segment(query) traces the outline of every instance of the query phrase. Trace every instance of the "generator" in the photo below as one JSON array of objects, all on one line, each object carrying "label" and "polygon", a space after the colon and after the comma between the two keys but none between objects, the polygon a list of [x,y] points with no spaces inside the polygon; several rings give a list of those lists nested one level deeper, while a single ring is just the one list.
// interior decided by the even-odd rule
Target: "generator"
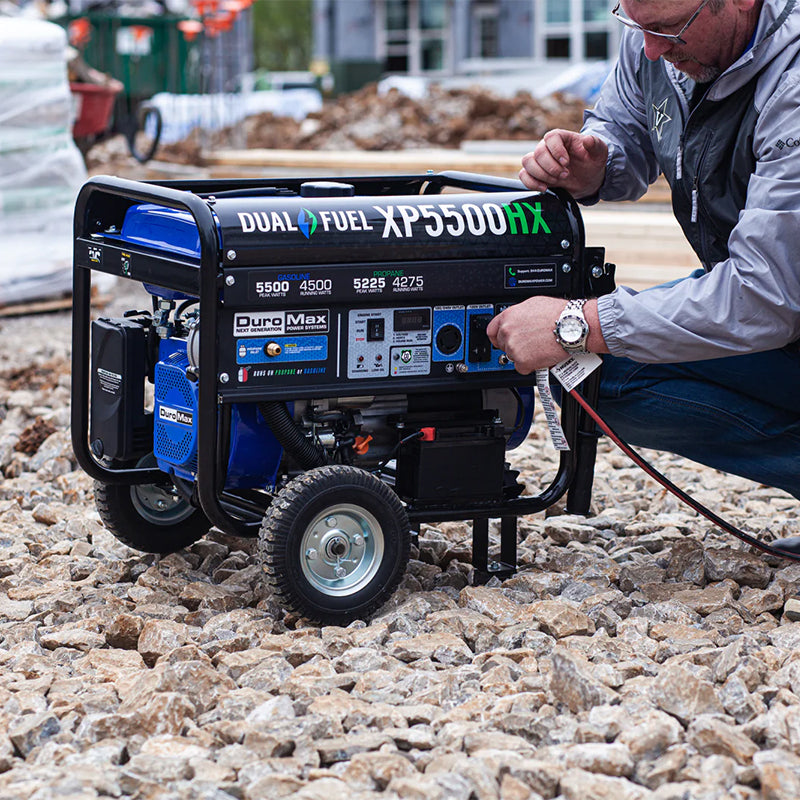
[{"label": "generator", "polygon": [[[546,509],[566,495],[567,510],[588,513],[596,447],[594,424],[568,394],[561,403],[561,423],[570,449],[562,451],[556,476],[537,494],[529,493],[508,455],[526,439],[534,415],[534,386],[486,336],[488,321],[508,306],[538,294],[570,298],[594,297],[614,289],[614,275],[601,247],[587,247],[578,205],[564,191],[532,192],[517,181],[458,172],[418,175],[141,182],[99,175],[85,183],[75,210],[71,439],[79,464],[95,481],[96,506],[104,525],[120,540],[140,551],[165,554],[186,547],[215,527],[232,536],[256,537],[265,580],[285,607],[321,623],[340,624],[375,614],[402,580],[420,523],[471,519],[474,581],[507,576],[516,571],[517,518]],[[94,319],[91,306],[93,272],[141,283],[150,307]],[[490,554],[489,525],[491,519],[500,521],[499,553]],[[583,394],[596,399],[599,376],[595,373],[584,381]]]}]

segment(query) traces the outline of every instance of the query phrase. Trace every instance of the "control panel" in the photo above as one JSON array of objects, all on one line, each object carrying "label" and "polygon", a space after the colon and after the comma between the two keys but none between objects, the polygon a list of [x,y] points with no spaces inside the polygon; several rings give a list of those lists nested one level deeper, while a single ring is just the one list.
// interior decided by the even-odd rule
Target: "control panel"
[{"label": "control panel", "polygon": [[419,262],[412,265],[332,265],[287,269],[256,267],[230,272],[232,280],[225,282],[220,334],[221,397],[243,397],[264,390],[282,395],[328,391],[339,395],[445,389],[466,382],[482,387],[530,382],[528,377],[518,375],[503,353],[491,344],[486,331],[492,319],[505,308],[530,296],[534,280],[540,292],[568,294],[566,283],[572,276],[570,270],[560,271],[550,259],[494,259],[481,261]]},{"label": "control panel", "polygon": [[269,383],[273,389],[282,385],[318,384],[329,380],[353,385],[352,391],[361,391],[360,386],[378,383],[387,390],[407,379],[424,384],[452,380],[456,377],[514,373],[514,368],[491,343],[486,332],[490,320],[509,303],[453,303],[361,307],[337,306],[313,309],[284,309],[266,313],[240,312],[233,314],[233,361],[229,373],[234,388]]}]

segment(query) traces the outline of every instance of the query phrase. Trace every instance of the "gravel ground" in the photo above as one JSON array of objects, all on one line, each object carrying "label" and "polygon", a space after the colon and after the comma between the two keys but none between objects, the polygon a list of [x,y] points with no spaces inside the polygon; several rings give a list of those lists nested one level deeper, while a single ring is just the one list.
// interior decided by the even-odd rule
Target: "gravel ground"
[{"label": "gravel ground", "polygon": [[[520,570],[513,578],[485,586],[471,585],[468,524],[452,523],[424,528],[399,591],[373,621],[343,628],[315,626],[279,608],[262,584],[251,541],[212,534],[184,551],[161,559],[129,550],[104,530],[94,509],[91,483],[75,466],[69,441],[69,317],[62,314],[3,320],[0,324],[0,765],[0,796],[6,800],[115,797],[231,800],[256,798],[465,800],[541,798],[639,800],[750,798],[785,800],[800,796],[800,616],[793,610],[800,587],[800,566],[756,556],[675,501],[605,442],[601,442],[591,516],[565,516],[558,508],[520,521]],[[800,534],[795,501],[785,494],[663,455],[646,454],[677,483],[750,532],[766,538]],[[540,420],[514,460],[535,492],[553,471],[556,460]]]}]

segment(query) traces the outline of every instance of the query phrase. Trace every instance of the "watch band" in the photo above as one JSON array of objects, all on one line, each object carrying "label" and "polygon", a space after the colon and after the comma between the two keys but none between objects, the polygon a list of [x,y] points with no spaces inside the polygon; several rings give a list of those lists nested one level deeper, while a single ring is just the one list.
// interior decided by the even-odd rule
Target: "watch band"
[{"label": "watch band", "polygon": [[576,299],[569,299],[561,315],[571,312],[577,312],[581,316],[583,316],[583,308],[588,300],[584,298],[580,298]]},{"label": "watch band", "polygon": [[[589,333],[589,327],[582,310],[588,300],[582,299],[570,299],[558,318],[555,328],[553,332],[558,343],[563,348],[569,353],[582,353],[586,352],[586,344]],[[561,327],[565,320],[570,318],[577,321],[582,328],[582,334],[578,340],[573,342],[565,340],[562,336]]]}]

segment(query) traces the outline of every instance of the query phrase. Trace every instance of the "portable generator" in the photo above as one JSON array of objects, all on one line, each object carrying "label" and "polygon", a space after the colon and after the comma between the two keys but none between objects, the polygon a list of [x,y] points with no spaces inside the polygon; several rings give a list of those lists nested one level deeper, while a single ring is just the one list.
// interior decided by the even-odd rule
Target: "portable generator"
[{"label": "portable generator", "polygon": [[[596,446],[594,423],[567,394],[562,401],[561,420],[570,449],[562,452],[556,476],[539,494],[528,494],[506,456],[526,439],[534,412],[534,387],[486,337],[487,324],[502,309],[538,293],[568,298],[597,296],[613,289],[613,266],[605,263],[603,248],[587,248],[579,208],[566,192],[530,192],[518,181],[454,172],[427,175],[148,183],[101,176],[87,182],[78,196],[75,218],[72,391],[72,439],[78,462],[95,480],[96,506],[105,525],[118,539],[143,552],[167,553],[189,545],[215,526],[229,535],[256,537],[265,579],[286,607],[317,621],[338,624],[369,616],[385,602],[402,578],[419,523],[472,519],[474,581],[507,576],[516,569],[517,516],[543,511],[566,494],[569,511],[588,512]],[[152,297],[152,309],[127,311],[122,317],[90,319],[92,271],[140,282]],[[489,559],[489,519],[500,519],[500,554]],[[584,395],[596,398],[598,373],[584,382]]]}]

